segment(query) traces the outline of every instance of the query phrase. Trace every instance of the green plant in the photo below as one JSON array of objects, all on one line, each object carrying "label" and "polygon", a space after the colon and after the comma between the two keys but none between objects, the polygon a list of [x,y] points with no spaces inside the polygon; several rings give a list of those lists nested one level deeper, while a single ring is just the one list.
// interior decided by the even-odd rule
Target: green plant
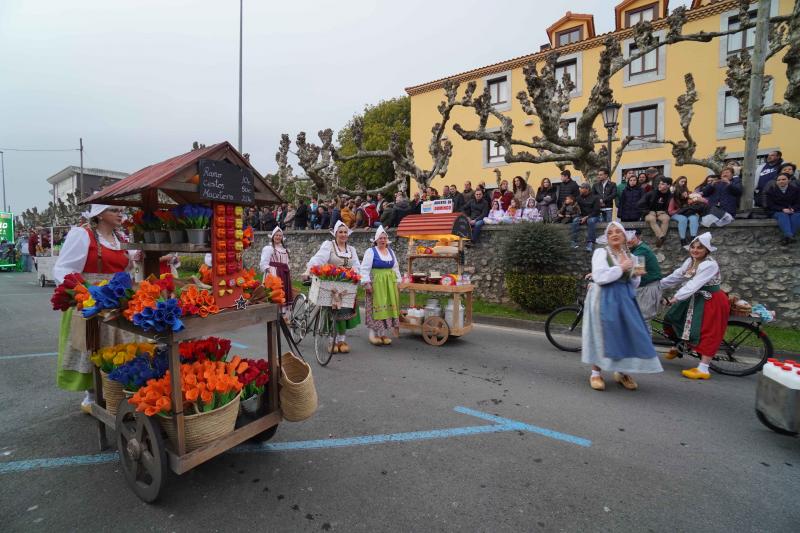
[{"label": "green plant", "polygon": [[503,250],[503,255],[506,271],[542,273],[558,272],[568,260],[569,246],[566,234],[563,229],[551,224],[533,223],[517,224],[510,232],[509,238]]},{"label": "green plant", "polygon": [[197,255],[183,255],[179,256],[180,261],[181,265],[179,269],[181,271],[191,272],[193,274],[198,273],[201,263],[202,265],[205,257],[201,254]]},{"label": "green plant", "polygon": [[574,302],[576,293],[576,280],[574,276],[564,275],[556,275],[520,272],[506,272],[505,280],[508,293],[512,300],[525,309],[535,312],[547,313],[558,307]]}]

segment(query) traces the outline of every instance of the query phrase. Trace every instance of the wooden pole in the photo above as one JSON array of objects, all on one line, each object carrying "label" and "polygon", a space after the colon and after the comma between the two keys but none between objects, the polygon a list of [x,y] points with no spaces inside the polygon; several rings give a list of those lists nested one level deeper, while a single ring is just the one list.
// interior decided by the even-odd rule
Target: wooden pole
[{"label": "wooden pole", "polygon": [[85,198],[84,191],[84,178],[83,148],[82,137],[79,140],[80,149],[79,147],[80,153],[80,166],[79,189],[79,193],[80,195],[79,202]]},{"label": "wooden pole", "polygon": [[[751,56],[751,75],[745,134],[745,150],[742,181],[743,190],[742,195],[744,202],[741,206],[744,211],[749,211],[753,205],[753,196],[757,177],[755,176],[757,155],[760,138],[761,112],[763,105],[763,92],[765,60],[768,45],[767,41],[769,25],[770,0],[759,0],[755,34],[754,47]],[[743,32],[742,39],[746,41],[746,32]]]}]

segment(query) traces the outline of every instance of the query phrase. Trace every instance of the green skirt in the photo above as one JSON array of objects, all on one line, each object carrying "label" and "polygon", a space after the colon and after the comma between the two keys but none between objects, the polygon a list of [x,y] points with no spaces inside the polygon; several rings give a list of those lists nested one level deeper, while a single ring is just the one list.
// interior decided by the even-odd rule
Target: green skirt
[{"label": "green skirt", "polygon": [[348,320],[344,321],[337,321],[336,324],[337,333],[343,336],[346,332],[346,330],[353,329],[361,324],[360,313],[357,302],[354,316]]},{"label": "green skirt", "polygon": [[383,268],[381,269],[372,269],[372,299],[371,318],[374,320],[381,320],[395,318],[399,318],[400,307],[399,302],[399,295],[394,269]]}]

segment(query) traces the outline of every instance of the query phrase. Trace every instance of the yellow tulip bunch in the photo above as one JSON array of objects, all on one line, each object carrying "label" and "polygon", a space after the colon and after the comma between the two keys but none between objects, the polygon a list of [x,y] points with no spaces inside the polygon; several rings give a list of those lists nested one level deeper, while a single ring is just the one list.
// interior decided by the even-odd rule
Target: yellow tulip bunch
[{"label": "yellow tulip bunch", "polygon": [[146,354],[152,357],[155,352],[156,346],[154,343],[127,343],[102,348],[90,356],[91,361],[104,372],[108,373],[120,366],[130,361],[139,355]]}]

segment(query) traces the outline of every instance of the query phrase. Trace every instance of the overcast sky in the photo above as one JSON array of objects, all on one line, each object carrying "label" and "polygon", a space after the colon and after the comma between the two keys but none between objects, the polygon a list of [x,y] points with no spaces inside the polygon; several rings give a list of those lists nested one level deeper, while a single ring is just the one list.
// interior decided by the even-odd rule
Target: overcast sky
[{"label": "overcast sky", "polygon": [[[207,144],[228,140],[236,146],[237,134],[239,1],[233,0],[0,0],[0,149],[77,149],[79,136],[85,141],[84,166],[130,172],[189,150],[194,139]],[[404,94],[405,87],[536,51],[546,40],[545,28],[569,10],[594,14],[597,34],[613,30],[613,1],[451,0],[360,1],[352,0],[263,1],[245,0],[244,21],[243,149],[260,172],[272,171],[280,134],[306,130],[314,141],[318,130],[329,126],[337,130],[365,105]],[[4,152],[7,201],[16,213],[34,205],[47,206],[49,185],[44,180],[66,166],[79,164],[78,152]],[[671,2],[671,8],[689,1]]]}]

